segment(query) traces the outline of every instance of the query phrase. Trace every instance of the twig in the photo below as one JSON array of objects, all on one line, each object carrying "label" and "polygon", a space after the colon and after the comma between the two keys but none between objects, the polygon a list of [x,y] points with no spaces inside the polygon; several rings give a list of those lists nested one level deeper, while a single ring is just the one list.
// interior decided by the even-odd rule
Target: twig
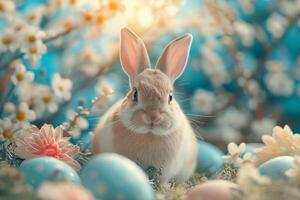
[{"label": "twig", "polygon": [[[73,89],[72,95],[74,96],[84,89],[87,88],[93,84],[98,77],[104,73],[105,73],[105,71],[99,70],[97,74],[94,77],[90,78],[90,77],[85,79],[78,87]],[[61,110],[60,108],[59,111],[48,116],[44,119],[39,120],[39,124],[43,124],[43,123],[51,121],[61,114],[69,105],[72,101],[67,101],[60,105]],[[105,63],[101,66],[99,68],[100,70],[104,66],[107,68],[105,69],[110,69],[110,65],[111,67],[115,62],[118,57],[118,51],[115,51],[113,55],[109,61]]]},{"label": "twig", "polygon": [[[246,82],[249,81],[260,74],[264,67],[265,63],[272,52],[282,41],[293,26],[298,20],[300,17],[300,13],[299,13],[293,17],[289,20],[289,23],[283,34],[279,37],[273,40],[270,44],[266,44],[266,46],[264,49],[263,53],[261,54],[257,64],[254,70],[254,74],[253,72],[249,77],[246,77]],[[236,101],[240,98],[243,93],[243,89],[241,86],[237,91],[235,95],[231,97],[229,101],[226,104],[216,111],[210,114],[211,115],[216,115],[224,110],[228,107],[236,103]],[[233,78],[235,79],[239,77],[240,75],[241,74],[236,74]]]},{"label": "twig", "polygon": [[3,99],[1,102],[0,107],[0,115],[1,117],[4,107],[5,103],[9,98],[12,94],[15,88],[15,87],[14,83],[13,85],[11,85],[10,89],[7,94]]}]

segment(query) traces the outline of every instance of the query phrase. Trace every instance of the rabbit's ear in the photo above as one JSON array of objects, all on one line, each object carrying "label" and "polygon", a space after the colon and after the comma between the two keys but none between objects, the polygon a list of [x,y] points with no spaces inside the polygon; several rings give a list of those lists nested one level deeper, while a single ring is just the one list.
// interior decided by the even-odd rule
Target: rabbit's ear
[{"label": "rabbit's ear", "polygon": [[140,38],[134,33],[127,28],[122,28],[121,33],[121,39],[120,56],[120,60],[122,67],[124,71],[129,77],[132,80],[134,77],[145,69],[150,67],[150,62],[148,54],[145,46],[144,43],[141,38]]},{"label": "rabbit's ear", "polygon": [[192,41],[192,36],[191,34],[187,34],[172,41],[168,44],[159,58],[157,63],[156,68],[159,69],[170,77],[171,80],[174,81],[181,75],[184,70],[185,66],[186,66]]}]

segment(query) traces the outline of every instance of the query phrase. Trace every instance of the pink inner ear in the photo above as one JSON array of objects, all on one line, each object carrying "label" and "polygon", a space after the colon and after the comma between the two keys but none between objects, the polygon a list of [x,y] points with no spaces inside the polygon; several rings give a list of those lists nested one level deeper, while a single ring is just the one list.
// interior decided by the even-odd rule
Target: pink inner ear
[{"label": "pink inner ear", "polygon": [[129,35],[127,35],[131,33],[124,33],[122,39],[121,50],[120,55],[121,59],[121,63],[124,70],[127,74],[131,76],[135,75],[139,66],[138,65],[139,61],[140,63],[140,49],[137,41]]},{"label": "pink inner ear", "polygon": [[138,74],[138,73],[143,71],[145,68],[150,67],[150,62],[145,45],[141,39],[127,28],[123,28],[121,31],[121,40],[120,57],[120,61],[124,71],[131,78],[132,78]]},{"label": "pink inner ear", "polygon": [[176,41],[175,42],[173,45],[171,45],[168,51],[167,60],[167,66],[169,74],[171,77],[176,78],[181,74],[186,64],[188,57],[190,41],[185,38],[184,39]]}]

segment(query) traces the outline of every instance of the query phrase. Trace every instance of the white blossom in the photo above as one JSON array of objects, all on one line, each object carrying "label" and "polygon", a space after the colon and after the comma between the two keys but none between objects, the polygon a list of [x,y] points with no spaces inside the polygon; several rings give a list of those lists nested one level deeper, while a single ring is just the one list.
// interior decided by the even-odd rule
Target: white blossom
[{"label": "white blossom", "polygon": [[20,127],[18,123],[13,123],[11,119],[6,118],[4,119],[0,119],[0,140],[9,140],[13,139],[14,135],[14,134]]},{"label": "white blossom", "polygon": [[29,71],[26,71],[26,69],[24,65],[20,64],[19,65],[18,64],[14,73],[11,78],[12,81],[14,85],[20,85],[32,82],[34,78],[34,73]]},{"label": "white blossom", "polygon": [[292,94],[294,90],[294,84],[293,82],[287,74],[283,72],[273,72],[275,73],[270,72],[266,74],[265,78],[265,82],[267,87],[274,95],[283,96],[288,96]]},{"label": "white blossom", "polygon": [[271,183],[271,181],[269,177],[260,175],[260,174],[257,168],[256,168],[251,164],[249,163],[242,166],[238,173],[237,180],[237,182],[241,187],[244,192],[251,192],[251,186],[264,185]]},{"label": "white blossom", "polygon": [[242,159],[240,157],[241,154],[245,151],[246,145],[245,143],[242,143],[238,145],[235,143],[232,142],[228,144],[227,148],[229,155],[227,155],[223,156],[224,161],[230,163],[241,163],[242,161]]},{"label": "white blossom", "polygon": [[206,45],[201,49],[200,53],[201,55],[201,68],[205,74],[209,77],[212,82],[214,86],[219,86],[228,81],[228,74],[225,67],[224,62],[218,54],[212,50],[210,46]]},{"label": "white blossom", "polygon": [[24,47],[20,50],[25,54],[24,58],[28,59],[30,63],[32,66],[36,66],[38,65],[41,58],[43,54],[45,54],[47,51],[47,47],[43,42],[39,41],[29,46]]},{"label": "white blossom", "polygon": [[36,119],[36,115],[34,111],[30,109],[27,103],[23,102],[21,102],[18,107],[15,118],[20,122],[25,123],[30,122]]},{"label": "white blossom", "polygon": [[94,76],[100,69],[101,56],[98,55],[100,54],[93,49],[91,48],[85,48],[81,53],[79,56],[79,60],[78,61],[80,65],[80,69],[85,75],[90,76]]},{"label": "white blossom", "polygon": [[217,122],[220,124],[229,126],[238,129],[243,127],[247,124],[249,119],[249,115],[245,112],[237,109],[238,108],[233,107],[229,107],[218,117]]},{"label": "white blossom", "polygon": [[71,136],[76,138],[80,136],[82,131],[87,129],[89,127],[89,123],[88,122],[84,117],[80,116],[77,116],[76,118],[77,113],[73,110],[68,110],[66,116],[67,114],[67,118],[70,122],[71,129],[70,134]]},{"label": "white blossom", "polygon": [[199,112],[207,114],[213,112],[215,107],[215,95],[211,92],[206,90],[200,89],[198,89],[193,96],[192,101],[193,102],[191,102],[194,109]]},{"label": "white blossom", "polygon": [[51,113],[53,113],[57,111],[58,109],[58,103],[55,96],[54,96],[53,92],[50,87],[49,87],[45,85],[38,85],[35,91],[35,95],[37,103],[42,105],[44,107]]},{"label": "white blossom", "polygon": [[4,105],[4,112],[7,113],[12,113],[16,111],[16,107],[14,103],[12,102],[6,102]]},{"label": "white blossom", "polygon": [[17,36],[14,31],[15,30],[9,29],[11,28],[6,28],[6,29],[0,32],[0,53],[3,52],[7,51],[14,52],[19,46],[19,41]]},{"label": "white blossom", "polygon": [[238,160],[238,164],[241,166],[249,163],[254,163],[255,157],[251,152],[248,152],[244,153],[244,154],[242,158]]},{"label": "white blossom", "polygon": [[27,26],[22,32],[22,47],[23,49],[27,49],[33,46],[36,46],[37,43],[41,43],[44,38],[46,37],[46,33],[38,28],[39,27],[33,26]]},{"label": "white blossom", "polygon": [[294,158],[294,163],[292,168],[287,171],[286,170],[286,175],[294,179],[298,179],[299,181],[300,175],[300,156],[298,155],[297,154]]},{"label": "white blossom", "polygon": [[276,121],[274,119],[268,118],[267,119],[266,117],[261,119],[255,120],[251,123],[251,129],[255,135],[256,134],[258,136],[266,135],[271,133],[276,124]]},{"label": "white blossom", "polygon": [[268,18],[267,23],[267,29],[272,33],[274,37],[280,37],[283,33],[288,23],[288,20],[283,16],[275,12]]},{"label": "white blossom", "polygon": [[253,27],[249,24],[245,22],[241,21],[235,21],[233,25],[233,27],[236,32],[239,36],[240,37],[243,44],[243,45],[248,46],[252,45],[253,41],[254,41],[256,32],[255,31]]},{"label": "white blossom", "polygon": [[13,1],[11,0],[0,0],[0,17],[7,18],[5,19],[10,19],[10,18],[12,14],[15,10],[15,5]]},{"label": "white blossom", "polygon": [[52,82],[52,87],[54,91],[54,94],[60,99],[66,100],[66,101],[70,100],[71,96],[72,85],[73,85],[71,80],[66,78],[63,78],[60,76],[61,75],[56,73],[53,77]]},{"label": "white blossom", "polygon": [[300,9],[300,0],[282,0],[284,1],[279,1],[279,5],[278,8],[279,8],[281,12],[290,17],[292,17],[299,13]]}]

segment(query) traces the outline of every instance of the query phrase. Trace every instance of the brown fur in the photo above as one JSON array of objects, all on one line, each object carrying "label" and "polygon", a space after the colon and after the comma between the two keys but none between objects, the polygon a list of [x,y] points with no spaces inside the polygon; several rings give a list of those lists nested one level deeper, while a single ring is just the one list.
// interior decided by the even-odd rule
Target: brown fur
[{"label": "brown fur", "polygon": [[[121,123],[116,123],[113,127],[114,141],[114,146],[117,153],[124,155],[129,158],[135,161],[140,161],[145,164],[158,166],[163,167],[168,163],[169,163],[174,159],[174,155],[176,155],[180,145],[180,141],[182,137],[181,132],[177,131],[169,135],[164,137],[151,134],[152,133],[146,134],[141,134],[143,135],[132,133]],[[113,118],[114,120],[118,120],[118,116],[115,114]]]},{"label": "brown fur", "polygon": [[94,140],[93,149],[93,153],[111,152],[118,153],[125,156],[134,161],[140,163],[145,167],[152,166],[158,168],[162,168],[162,174],[161,181],[166,182],[173,177],[180,181],[185,181],[190,177],[196,165],[197,153],[197,148],[196,139],[192,129],[189,123],[176,100],[172,98],[174,80],[179,77],[185,67],[192,39],[192,35],[187,35],[171,42],[167,47],[159,59],[156,69],[151,69],[148,55],[145,46],[140,38],[129,30],[125,28],[121,30],[121,48],[120,52],[121,64],[125,73],[129,76],[131,89],[124,99],[115,104],[102,118],[96,130],[96,136]]}]

